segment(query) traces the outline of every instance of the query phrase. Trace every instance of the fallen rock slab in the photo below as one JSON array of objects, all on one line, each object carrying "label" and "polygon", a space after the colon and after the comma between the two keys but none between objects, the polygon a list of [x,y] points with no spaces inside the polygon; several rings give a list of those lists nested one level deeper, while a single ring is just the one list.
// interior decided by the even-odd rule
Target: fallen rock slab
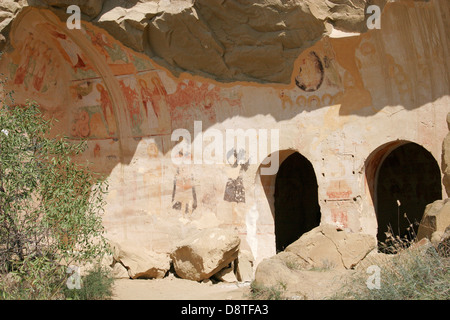
[{"label": "fallen rock slab", "polygon": [[442,234],[441,232],[440,238],[436,246],[439,254],[444,257],[450,257],[450,224],[445,230]]},{"label": "fallen rock slab", "polygon": [[333,225],[323,224],[302,235],[299,239],[287,247],[284,251],[293,253],[299,257],[302,264],[306,263],[311,268],[339,268],[352,269],[370,253],[377,245],[376,238],[367,234],[357,233],[353,233],[338,229]]},{"label": "fallen rock slab", "polygon": [[218,281],[230,283],[233,283],[238,281],[235,273],[235,268],[234,263],[231,263],[229,267],[226,267],[222,269],[215,274],[212,277]]},{"label": "fallen rock slab", "polygon": [[275,256],[262,261],[258,266],[255,275],[254,286],[272,292],[278,291],[282,298],[287,299],[318,300],[327,298],[338,292],[344,282],[355,272],[354,270],[338,269],[329,270],[325,272],[320,270],[302,270],[292,269],[282,260]]},{"label": "fallen rock slab", "polygon": [[295,283],[299,280],[294,270],[290,269],[285,262],[279,259],[273,257],[268,259],[265,259],[258,264],[255,274],[255,285],[261,285],[267,287],[271,287],[288,284],[289,283]]},{"label": "fallen rock slab", "polygon": [[[442,146],[442,161],[443,183],[444,184],[447,195],[450,196],[450,132],[449,132],[444,139]],[[450,113],[448,113],[446,119],[448,128],[450,131]]]},{"label": "fallen rock slab", "polygon": [[295,269],[309,269],[313,268],[322,269],[331,269],[335,268],[348,269],[352,269],[374,249],[376,248],[377,243],[375,237],[366,234],[349,232],[338,229],[333,225],[323,224],[306,233],[296,241],[290,245],[282,252],[276,255],[276,258],[281,260]]},{"label": "fallen rock slab", "polygon": [[236,273],[236,277],[239,282],[249,282],[253,280],[254,270],[253,271],[254,258],[251,252],[250,252],[246,250],[240,250],[238,256],[238,257],[235,262],[236,267],[235,268]]},{"label": "fallen rock slab", "polygon": [[235,260],[238,256],[240,241],[239,234],[235,231],[216,228],[205,229],[183,240],[177,244],[170,256],[173,262],[174,269],[177,275],[182,278],[196,281],[200,281],[209,278]]},{"label": "fallen rock slab", "polygon": [[421,221],[418,229],[417,240],[420,240],[424,238],[429,238],[427,239],[432,240],[432,236],[434,232],[439,232],[443,233],[450,224],[450,198],[443,200],[438,200],[426,206],[423,217]]},{"label": "fallen rock slab", "polygon": [[128,271],[120,262],[116,262],[118,263],[115,263],[112,269],[112,277],[116,279],[129,279],[130,277],[128,273]]},{"label": "fallen rock slab", "polygon": [[[130,278],[135,279],[161,279],[166,275],[170,268],[170,257],[166,254],[153,252],[145,250],[137,250],[133,248],[122,246],[116,243],[110,243],[113,250],[113,256],[115,264],[120,263],[127,271]],[[120,277],[123,277],[123,272],[120,272]]]},{"label": "fallen rock slab", "polygon": [[377,243],[376,238],[370,235],[358,233],[353,233],[338,229],[333,225],[323,224],[302,235],[299,239],[290,245],[283,251],[268,259],[263,260],[257,267],[255,274],[255,284],[273,288],[277,287],[292,292],[300,292],[303,298],[313,299],[322,298],[333,293],[338,287],[332,288],[331,285],[335,285],[345,277],[353,272],[356,267],[371,253],[376,252]]}]

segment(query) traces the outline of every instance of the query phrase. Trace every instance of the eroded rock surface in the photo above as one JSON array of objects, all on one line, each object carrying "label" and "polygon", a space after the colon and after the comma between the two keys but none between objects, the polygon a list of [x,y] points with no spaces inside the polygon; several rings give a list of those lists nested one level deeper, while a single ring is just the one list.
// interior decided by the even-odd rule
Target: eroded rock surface
[{"label": "eroded rock surface", "polygon": [[[58,12],[62,20],[67,17],[66,10],[69,5],[79,5],[84,19],[90,21],[103,28],[124,44],[139,52],[144,52],[153,59],[176,74],[186,71],[221,81],[250,81],[284,83],[290,83],[293,64],[300,53],[330,32],[334,28],[347,32],[362,32],[366,30],[366,9],[370,1],[365,0],[349,1],[334,0],[325,2],[313,0],[296,1],[276,0],[239,1],[235,0],[177,0],[167,1],[159,0],[123,1],[115,0],[89,1],[46,0],[24,1],[2,0],[0,4],[1,14],[0,31],[6,38],[11,21],[27,6],[50,8]],[[380,0],[376,3],[383,6],[386,0]]]},{"label": "eroded rock surface", "polygon": [[435,232],[444,233],[447,227],[450,226],[450,199],[443,200],[438,200],[426,206],[424,214],[419,226],[418,230],[417,239],[420,240],[426,238],[432,241],[432,236]]},{"label": "eroded rock surface", "polygon": [[[270,287],[283,285],[292,291],[294,287],[300,292],[304,291],[307,287],[317,288],[330,285],[330,280],[344,275],[357,267],[369,254],[373,253],[376,246],[376,239],[370,235],[358,233],[353,233],[337,229],[334,225],[323,224],[302,235],[299,239],[290,245],[283,251],[268,259],[263,260],[258,266],[255,273],[255,284]],[[310,297],[314,297],[318,293],[313,290],[303,293]],[[321,276],[319,281],[317,281],[317,274],[312,271],[320,271]]]},{"label": "eroded rock surface", "polygon": [[240,239],[238,234],[234,231],[217,228],[213,228],[203,230],[179,242],[171,255],[175,272],[180,277],[184,279],[199,281],[209,278],[219,271],[225,268],[238,257]]},{"label": "eroded rock surface", "polygon": [[309,232],[304,234],[300,239],[288,246],[285,251],[293,253],[305,261],[312,267],[322,268],[325,267],[333,267],[350,269],[354,267],[372,251],[377,245],[376,240],[371,236],[366,234],[346,232],[342,230],[338,230],[332,225],[325,224],[315,228]]},{"label": "eroded rock surface", "polygon": [[[348,232],[336,229],[334,225],[323,224],[302,235],[299,239],[290,245],[283,251],[272,257],[261,262],[258,266],[255,276],[255,280],[265,282],[267,282],[265,278],[270,277],[268,282],[272,283],[275,278],[279,280],[286,281],[292,276],[292,270],[331,269],[338,269],[342,270],[355,268],[367,255],[375,249],[377,244],[375,238],[366,234]],[[268,275],[272,269],[279,270],[272,275]]]},{"label": "eroded rock surface", "polygon": [[120,278],[125,277],[125,269],[131,279],[162,279],[170,269],[170,259],[167,254],[151,252],[141,249],[137,249],[117,244],[118,243],[111,242],[111,247],[113,251],[113,273],[115,277]]},{"label": "eroded rock surface", "polygon": [[[450,196],[450,131],[446,136],[443,142],[442,147],[442,162],[443,180],[443,184],[444,184],[447,195]],[[450,130],[450,114],[449,112],[446,119],[449,130]]]}]

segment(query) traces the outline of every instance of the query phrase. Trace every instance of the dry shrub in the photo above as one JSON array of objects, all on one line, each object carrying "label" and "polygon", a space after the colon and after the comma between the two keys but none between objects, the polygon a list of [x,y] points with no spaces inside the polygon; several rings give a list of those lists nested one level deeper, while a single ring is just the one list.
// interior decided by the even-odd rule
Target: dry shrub
[{"label": "dry shrub", "polygon": [[380,300],[450,300],[450,252],[447,246],[434,246],[429,242],[420,244],[415,240],[408,240],[390,235],[384,246],[393,254],[379,254],[383,259],[374,259],[367,262],[380,267],[380,288],[369,289],[366,282],[368,281],[370,274],[368,274],[366,269],[359,270],[341,289],[332,299]]}]

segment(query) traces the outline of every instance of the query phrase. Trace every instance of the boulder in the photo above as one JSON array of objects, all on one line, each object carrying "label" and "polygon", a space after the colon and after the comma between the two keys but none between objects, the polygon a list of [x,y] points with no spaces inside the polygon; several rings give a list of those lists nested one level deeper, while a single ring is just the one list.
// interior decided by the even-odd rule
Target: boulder
[{"label": "boulder", "polygon": [[254,271],[253,270],[254,257],[253,257],[252,253],[246,250],[240,250],[238,256],[238,257],[235,262],[235,267],[236,277],[239,282],[249,282],[253,280]]},{"label": "boulder", "polygon": [[101,12],[103,4],[106,0],[40,0],[44,3],[50,6],[65,9],[71,5],[75,5],[79,7],[81,12],[86,15],[90,17],[95,17]]},{"label": "boulder", "polygon": [[111,273],[113,278],[118,279],[126,279],[130,278],[128,271],[120,262],[116,262],[113,267]]},{"label": "boulder", "polygon": [[[347,276],[351,276],[355,271],[353,270],[339,269],[331,270],[328,272],[294,269],[279,257],[279,254],[269,259],[263,260],[258,266],[255,273],[254,285],[265,291],[274,293],[277,289],[282,295],[282,297],[290,299],[298,299],[298,297],[304,297],[302,299],[321,300],[331,296],[340,289]],[[287,258],[290,254],[283,256],[283,258]]]},{"label": "boulder", "polygon": [[[449,132],[444,139],[442,146],[442,162],[443,182],[447,194],[450,198],[450,132]],[[450,113],[448,113],[447,118],[447,124],[450,131]]]},{"label": "boulder", "polygon": [[448,257],[450,257],[450,224],[445,230],[445,231],[440,234],[440,238],[437,245],[436,245],[438,252],[441,256]]},{"label": "boulder", "polygon": [[274,259],[278,259],[284,262],[290,269],[295,270],[308,269],[309,267],[309,263],[297,255],[295,253],[286,251],[282,251],[273,257]]},{"label": "boulder", "polygon": [[426,206],[423,216],[418,229],[417,240],[420,240],[426,237],[431,241],[433,237],[433,233],[438,232],[444,232],[446,228],[450,225],[450,198],[443,200],[438,200]]},{"label": "boulder", "polygon": [[430,240],[432,244],[436,246],[440,243],[442,238],[444,234],[444,232],[440,231],[436,231],[432,233],[431,238]]},{"label": "boulder", "polygon": [[290,245],[283,251],[268,259],[263,260],[256,268],[254,280],[255,284],[269,288],[280,288],[292,293],[296,292],[312,299],[321,299],[331,295],[340,287],[339,283],[349,274],[356,270],[350,270],[360,265],[368,255],[376,252],[377,241],[375,237],[365,234],[355,233],[339,230],[333,225],[323,224],[304,234],[296,241]]},{"label": "boulder", "polygon": [[145,249],[138,250],[128,247],[119,245],[116,243],[111,243],[115,265],[118,263],[122,264],[126,269],[130,278],[135,279],[162,279],[170,269],[170,257],[166,254],[153,252],[144,250]]},{"label": "boulder", "polygon": [[287,266],[285,262],[280,259],[273,257],[268,259],[265,259],[259,263],[255,272],[255,284],[260,285],[267,287],[272,287],[291,283],[295,283],[299,280],[295,272]]},{"label": "boulder", "polygon": [[238,281],[235,272],[235,265],[236,264],[232,263],[230,265],[222,269],[212,277],[218,281],[224,282],[233,283]]},{"label": "boulder", "polygon": [[449,241],[450,239],[450,225],[448,226],[447,226],[443,233],[441,237],[441,242],[445,241]]},{"label": "boulder", "polygon": [[284,251],[290,252],[299,257],[298,261],[300,265],[307,265],[308,268],[339,268],[352,269],[372,251],[377,245],[376,238],[367,234],[357,233],[353,233],[341,230],[337,230],[334,225],[323,224],[302,235],[299,239],[287,247]]},{"label": "boulder", "polygon": [[205,229],[183,240],[177,244],[175,249],[171,254],[171,258],[173,262],[174,269],[177,275],[182,278],[196,281],[200,281],[209,278],[235,260],[238,256],[240,241],[239,235],[236,231],[216,228]]}]

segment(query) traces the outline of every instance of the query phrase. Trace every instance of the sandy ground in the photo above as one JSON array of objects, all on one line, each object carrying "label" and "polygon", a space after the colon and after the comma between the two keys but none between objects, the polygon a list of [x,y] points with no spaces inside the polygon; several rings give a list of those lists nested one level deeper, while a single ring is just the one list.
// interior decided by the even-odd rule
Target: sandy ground
[{"label": "sandy ground", "polygon": [[[250,283],[230,283],[220,282],[215,284],[209,283],[203,283],[172,277],[167,277],[163,279],[145,280],[117,279],[114,284],[114,291],[113,300],[250,300]],[[340,286],[351,273],[342,271],[298,271],[298,282],[287,285],[286,291],[283,292],[283,296],[289,299],[310,300],[318,300],[325,299],[339,290]]]},{"label": "sandy ground", "polygon": [[250,284],[246,283],[237,284],[235,283],[220,283],[214,284],[202,283],[173,277],[163,279],[143,280],[117,279],[114,284],[114,291],[113,300],[244,300],[248,299]]}]

